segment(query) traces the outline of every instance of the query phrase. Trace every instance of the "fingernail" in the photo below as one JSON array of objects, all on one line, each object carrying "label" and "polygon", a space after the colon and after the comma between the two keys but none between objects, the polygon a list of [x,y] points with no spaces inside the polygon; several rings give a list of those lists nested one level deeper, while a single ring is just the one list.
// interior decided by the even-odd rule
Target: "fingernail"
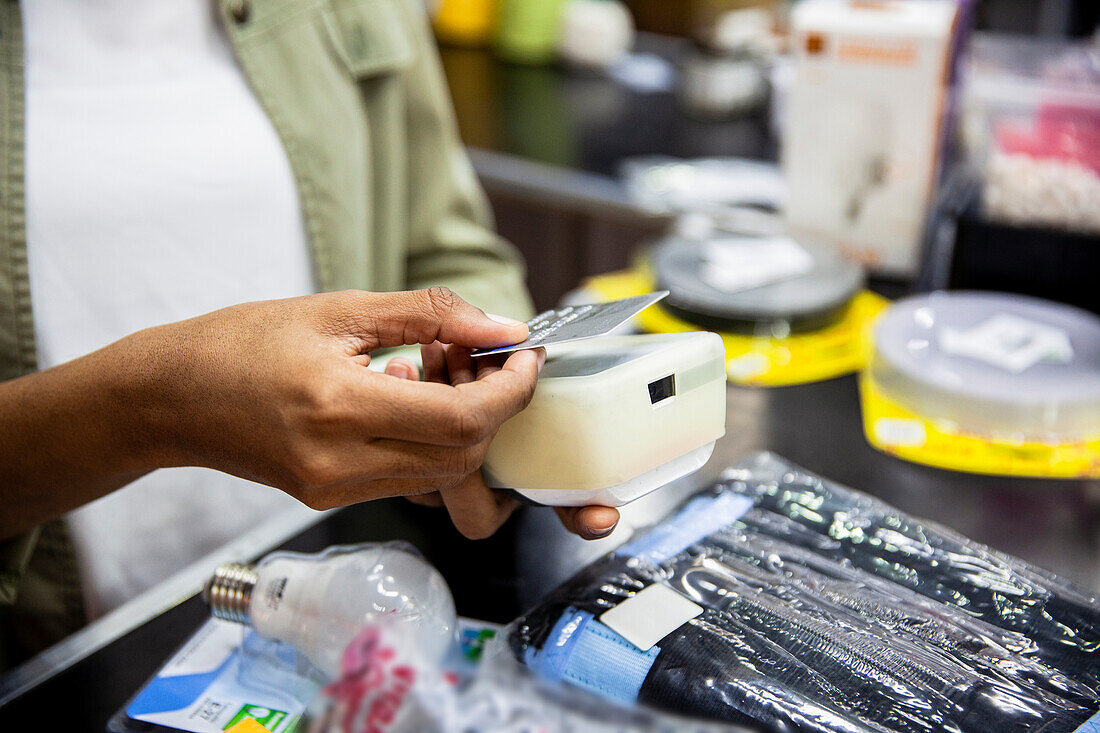
[{"label": "fingernail", "polygon": [[537,368],[540,374],[545,364],[546,358],[546,354],[545,349],[537,349]]},{"label": "fingernail", "polygon": [[392,376],[404,379],[410,379],[410,371],[408,365],[398,362],[387,364],[385,371]]},{"label": "fingernail", "polygon": [[515,327],[514,326],[523,325],[523,322],[504,316],[490,313],[486,313],[487,317],[492,320],[503,325]]},{"label": "fingernail", "polygon": [[592,540],[597,540],[609,536],[615,528],[616,524],[601,530],[587,526],[582,533],[585,539]]}]

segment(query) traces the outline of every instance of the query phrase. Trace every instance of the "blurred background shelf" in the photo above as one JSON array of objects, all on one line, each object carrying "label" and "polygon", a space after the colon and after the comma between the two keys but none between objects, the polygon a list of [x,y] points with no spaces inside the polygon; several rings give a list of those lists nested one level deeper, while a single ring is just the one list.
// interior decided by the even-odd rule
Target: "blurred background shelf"
[{"label": "blurred background shelf", "polygon": [[[639,91],[598,73],[566,71],[557,66],[525,66],[503,62],[486,49],[443,47],[440,52],[457,115],[460,133],[491,202],[500,232],[520,249],[528,264],[528,283],[538,308],[549,308],[585,277],[626,267],[638,245],[665,232],[672,220],[634,205],[618,177],[618,168],[626,158],[642,155],[665,155],[682,158],[726,156],[775,161],[779,152],[766,112],[732,120],[705,120],[692,117],[680,107],[674,91]],[[640,33],[635,51],[653,54],[674,64],[691,45],[683,39]]]}]

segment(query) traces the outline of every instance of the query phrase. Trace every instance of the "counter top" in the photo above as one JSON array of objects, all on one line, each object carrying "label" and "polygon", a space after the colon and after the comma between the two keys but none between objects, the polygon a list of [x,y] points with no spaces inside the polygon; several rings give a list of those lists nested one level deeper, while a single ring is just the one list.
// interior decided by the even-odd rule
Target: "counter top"
[{"label": "counter top", "polygon": [[[861,434],[855,377],[849,376],[814,384],[767,389],[728,387],[727,432],[704,470],[625,508],[623,527],[607,539],[588,544],[564,532],[550,510],[525,507],[491,540],[470,543],[453,532],[443,512],[415,506],[401,500],[383,500],[331,513],[281,546],[288,549],[313,552],[332,544],[407,538],[438,566],[454,592],[459,614],[506,622],[576,569],[626,539],[631,527],[656,521],[665,511],[747,451],[769,449],[809,469],[875,495],[915,515],[936,521],[975,539],[1059,573],[1091,589],[1100,589],[1100,554],[1097,549],[1100,515],[1090,497],[1100,494],[1100,482],[1017,479],[967,475],[906,463],[870,449]],[[197,591],[198,581],[163,612],[78,660],[59,674],[39,682],[0,709],[0,722],[30,719],[64,700],[66,721],[80,721],[71,730],[102,731],[106,720],[152,675],[163,660],[199,626],[206,613]],[[10,677],[0,684],[0,691],[13,684]]]}]

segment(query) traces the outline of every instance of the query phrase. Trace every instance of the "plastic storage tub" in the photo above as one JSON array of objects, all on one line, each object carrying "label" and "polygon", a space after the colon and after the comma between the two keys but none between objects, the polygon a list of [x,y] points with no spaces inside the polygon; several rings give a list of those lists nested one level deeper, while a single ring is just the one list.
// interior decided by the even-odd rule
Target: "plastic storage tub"
[{"label": "plastic storage tub", "polygon": [[1019,224],[1052,226],[1066,229],[1100,232],[1100,50],[1088,44],[976,33],[964,72],[963,134],[970,156],[975,159],[984,181],[983,206],[989,219]]},{"label": "plastic storage tub", "polygon": [[864,426],[869,441],[879,449],[916,462],[981,473],[1067,477],[1100,476],[1100,318],[1075,308],[1025,296],[974,292],[939,292],[900,300],[876,324],[870,364],[861,377]]}]

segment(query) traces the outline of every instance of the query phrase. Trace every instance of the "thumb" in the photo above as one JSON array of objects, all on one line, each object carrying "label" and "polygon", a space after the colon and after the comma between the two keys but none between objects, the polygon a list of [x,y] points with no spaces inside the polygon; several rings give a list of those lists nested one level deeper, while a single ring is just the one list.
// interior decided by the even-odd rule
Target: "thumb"
[{"label": "thumb", "polygon": [[448,288],[435,287],[423,290],[383,293],[357,293],[359,302],[352,305],[355,311],[354,321],[359,327],[367,350],[420,343],[427,344],[435,341],[472,348],[486,348],[520,343],[528,336],[528,329],[525,323],[501,316],[490,316],[480,309],[468,303]]}]

